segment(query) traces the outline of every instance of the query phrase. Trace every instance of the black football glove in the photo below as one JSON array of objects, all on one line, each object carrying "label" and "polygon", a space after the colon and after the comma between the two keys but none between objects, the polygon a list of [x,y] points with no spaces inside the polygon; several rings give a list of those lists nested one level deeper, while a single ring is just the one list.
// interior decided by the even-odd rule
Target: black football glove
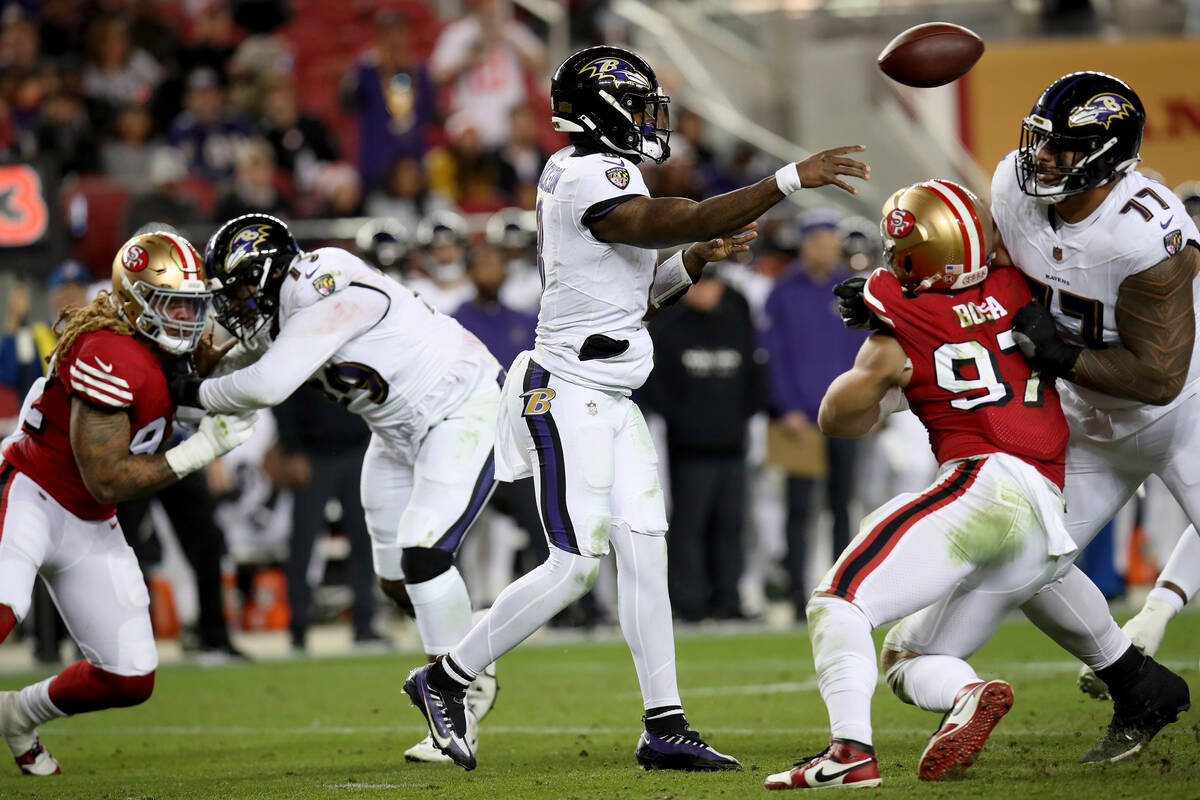
[{"label": "black football glove", "polygon": [[891,329],[876,316],[866,305],[863,294],[867,277],[856,276],[847,279],[835,285],[832,292],[838,297],[838,311],[844,325],[849,329],[862,330],[871,330],[875,332],[892,335]]},{"label": "black football glove", "polygon": [[184,356],[164,363],[163,368],[164,375],[167,380],[169,394],[176,406],[183,407],[202,408],[198,396],[199,386],[203,379],[196,373],[190,356]]},{"label": "black football glove", "polygon": [[1013,337],[1025,357],[1036,371],[1044,377],[1056,378],[1068,376],[1084,348],[1067,343],[1059,338],[1052,313],[1047,307],[1035,301],[1031,301],[1018,310],[1013,319]]}]

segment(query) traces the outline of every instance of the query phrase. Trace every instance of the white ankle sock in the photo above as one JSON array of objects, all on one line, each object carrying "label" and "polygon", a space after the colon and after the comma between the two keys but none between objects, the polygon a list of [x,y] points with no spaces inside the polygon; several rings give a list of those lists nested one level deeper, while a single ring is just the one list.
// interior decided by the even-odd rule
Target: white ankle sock
[{"label": "white ankle sock", "polygon": [[952,709],[959,692],[966,686],[981,681],[969,663],[957,658],[943,655],[925,655],[901,660],[888,671],[886,679],[896,695],[905,702],[926,710],[943,713]]},{"label": "white ankle sock", "polygon": [[37,683],[26,686],[20,692],[20,701],[22,709],[36,727],[51,720],[67,716],[64,712],[58,709],[50,699],[49,686],[55,676],[51,676]]},{"label": "white ankle sock", "polygon": [[838,597],[812,597],[806,608],[820,693],[828,710],[832,735],[836,738],[850,739],[869,745],[873,743],[870,713],[871,699],[878,676],[870,624],[863,612],[852,604]]}]

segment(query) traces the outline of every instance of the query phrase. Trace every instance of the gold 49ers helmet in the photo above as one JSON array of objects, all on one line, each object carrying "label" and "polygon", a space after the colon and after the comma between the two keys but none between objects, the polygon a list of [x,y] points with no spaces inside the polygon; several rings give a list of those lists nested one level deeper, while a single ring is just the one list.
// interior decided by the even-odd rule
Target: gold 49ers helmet
[{"label": "gold 49ers helmet", "polygon": [[208,288],[202,259],[193,246],[180,235],[164,230],[135,236],[122,245],[113,261],[112,291],[122,315],[138,332],[148,337],[168,352],[179,355],[195,350],[206,327],[212,295]]},{"label": "gold 49ers helmet", "polygon": [[969,190],[951,181],[938,179],[910,185],[898,191],[884,204],[880,226],[884,244],[885,261],[909,294],[927,291],[956,291],[983,281],[993,256],[995,237],[993,221],[987,207]]}]

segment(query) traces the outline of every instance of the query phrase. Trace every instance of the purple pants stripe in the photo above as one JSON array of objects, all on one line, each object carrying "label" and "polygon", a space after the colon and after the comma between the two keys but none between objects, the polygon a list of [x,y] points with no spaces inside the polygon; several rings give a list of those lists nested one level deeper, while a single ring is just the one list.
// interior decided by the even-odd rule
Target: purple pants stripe
[{"label": "purple pants stripe", "polygon": [[[525,415],[525,419],[536,449],[541,480],[541,494],[540,501],[543,526],[549,543],[558,548],[576,554],[580,554],[575,533],[567,507],[565,466],[560,438],[551,411],[540,414]],[[547,387],[551,374],[531,359],[524,380],[524,391]]]},{"label": "purple pants stripe", "polygon": [[496,486],[494,453],[489,453],[472,490],[469,503],[460,516],[446,533],[435,543],[434,548],[456,554],[467,533],[488,501]]}]

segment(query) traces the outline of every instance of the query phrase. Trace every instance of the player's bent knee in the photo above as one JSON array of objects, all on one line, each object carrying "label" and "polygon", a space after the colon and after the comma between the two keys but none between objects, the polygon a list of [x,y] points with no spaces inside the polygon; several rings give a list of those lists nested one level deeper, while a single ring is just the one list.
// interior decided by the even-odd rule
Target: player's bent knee
[{"label": "player's bent knee", "polygon": [[919,654],[908,650],[899,650],[891,648],[885,643],[880,652],[880,670],[886,673],[899,664],[906,660],[918,657]]},{"label": "player's bent knee", "polygon": [[397,606],[402,611],[411,616],[414,612],[413,606],[408,594],[405,580],[391,580],[384,578],[378,578],[379,584],[384,594],[390,598]]},{"label": "player's bent knee", "polygon": [[113,676],[113,683],[117,700],[115,707],[125,707],[138,705],[149,699],[152,695],[155,683],[156,672],[152,671],[144,675],[130,676]]},{"label": "player's bent knee", "polygon": [[448,552],[434,548],[414,547],[404,548],[401,560],[401,565],[407,581],[413,584],[421,583],[435,578],[450,569],[453,565],[453,555]]}]

